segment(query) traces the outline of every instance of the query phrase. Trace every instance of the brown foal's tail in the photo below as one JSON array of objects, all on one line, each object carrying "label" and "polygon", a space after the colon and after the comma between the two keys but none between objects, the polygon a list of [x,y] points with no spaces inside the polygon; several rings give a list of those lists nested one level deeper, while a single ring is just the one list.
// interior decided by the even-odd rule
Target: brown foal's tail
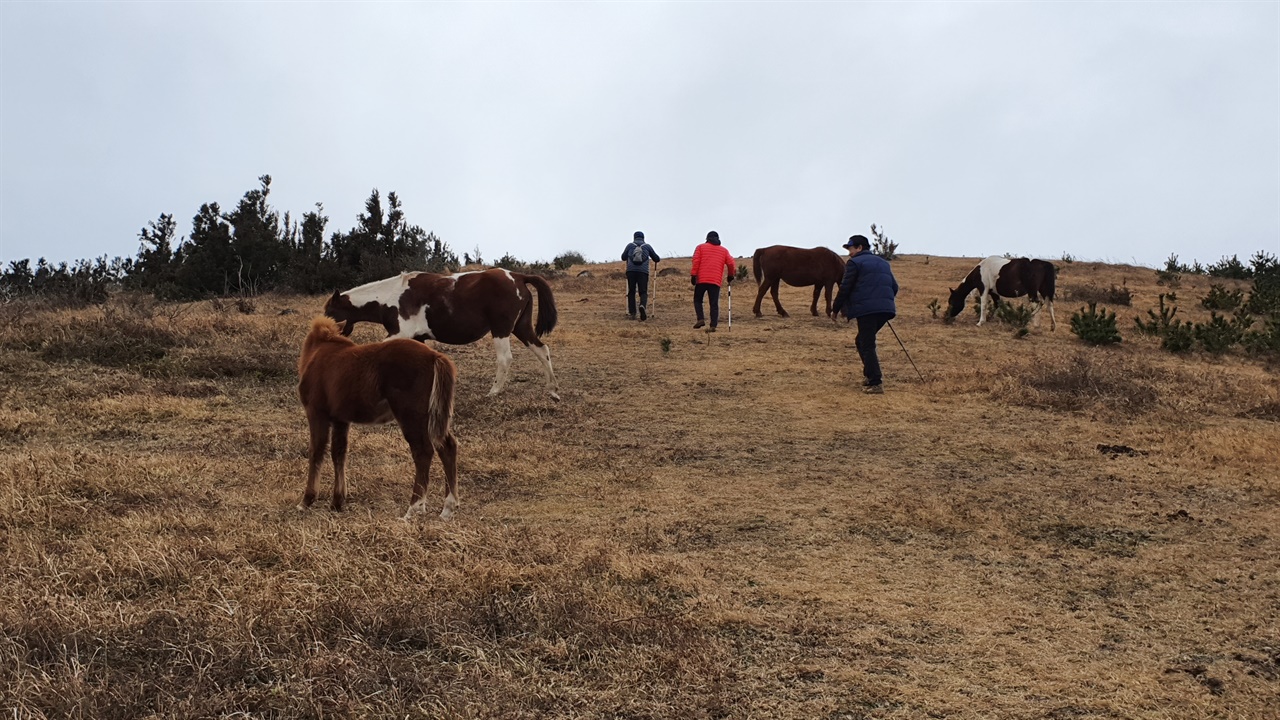
[{"label": "brown foal's tail", "polygon": [[754,278],[758,286],[762,280],[762,274],[760,256],[762,249],[758,249],[754,252],[752,265]]},{"label": "brown foal's tail", "polygon": [[451,422],[454,406],[454,395],[456,376],[456,367],[448,357],[442,354],[436,354],[434,362],[434,373],[428,421],[428,433],[433,447],[440,448],[451,430]]},{"label": "brown foal's tail", "polygon": [[522,275],[523,281],[526,285],[532,285],[538,297],[538,314],[534,328],[536,336],[541,337],[551,332],[557,324],[558,316],[550,284],[542,277],[535,275]]}]

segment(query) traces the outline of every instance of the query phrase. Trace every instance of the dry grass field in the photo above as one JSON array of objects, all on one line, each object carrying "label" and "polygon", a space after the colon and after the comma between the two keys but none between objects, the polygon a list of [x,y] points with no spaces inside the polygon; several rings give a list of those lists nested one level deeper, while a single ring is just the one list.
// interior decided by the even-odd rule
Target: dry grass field
[{"label": "dry grass field", "polygon": [[[1006,325],[942,324],[928,310],[977,260],[906,255],[893,263],[902,288],[895,327],[928,382],[920,382],[888,328],[879,337],[887,394],[863,396],[852,327],[808,315],[808,290],[783,288],[790,319],[750,316],[755,283],[736,283],[733,323],[713,335],[693,330],[687,258],[668,261],[682,273],[660,278],[650,322],[627,322],[619,262],[553,282],[561,321],[549,338],[564,400],[548,398],[538,362],[518,345],[507,391],[488,399],[495,363],[490,342],[445,349],[459,366],[460,509],[454,521],[440,522],[440,464],[434,465],[429,519],[403,523],[413,464],[395,426],[352,430],[347,512],[323,510],[332,476],[326,461],[317,507],[300,513],[308,432],[295,392],[297,350],[324,298],[284,297],[174,305],[118,296],[102,308],[39,311],[17,303],[0,308],[0,688],[5,718],[415,717],[440,718],[1277,718],[1280,694],[1280,398],[1276,369],[1248,356],[1173,355],[1132,331],[1162,291],[1151,269],[1082,263],[1060,264],[1057,332],[1045,322],[1020,339]],[[1131,307],[1115,306],[1125,342],[1110,348],[1085,347],[1068,328],[1083,295],[1123,284],[1136,293]],[[1180,317],[1199,318],[1208,280],[1187,277],[1178,290]],[[364,325],[355,337],[373,342],[380,334]]]}]

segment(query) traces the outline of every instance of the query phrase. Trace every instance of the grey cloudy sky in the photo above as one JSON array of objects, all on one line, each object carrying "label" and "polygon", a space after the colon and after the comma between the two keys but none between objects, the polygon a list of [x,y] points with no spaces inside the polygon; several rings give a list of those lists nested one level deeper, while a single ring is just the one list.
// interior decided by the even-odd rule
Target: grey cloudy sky
[{"label": "grey cloudy sky", "polygon": [[543,261],[573,249],[594,260],[616,260],[635,229],[643,229],[661,255],[688,255],[710,228],[739,256],[769,244],[833,247],[876,222],[907,252],[959,256],[1009,253],[1160,265],[1173,252],[1185,261],[1280,250],[1280,4],[1273,2],[600,3],[18,2],[0,2],[0,260],[42,256],[55,260],[137,254],[139,230],[161,213],[173,213],[184,236],[202,202],[231,208],[262,174],[272,174],[272,205],[297,217],[323,202],[331,231],[351,229],[372,188],[399,194],[410,222],[435,232],[456,251]]}]

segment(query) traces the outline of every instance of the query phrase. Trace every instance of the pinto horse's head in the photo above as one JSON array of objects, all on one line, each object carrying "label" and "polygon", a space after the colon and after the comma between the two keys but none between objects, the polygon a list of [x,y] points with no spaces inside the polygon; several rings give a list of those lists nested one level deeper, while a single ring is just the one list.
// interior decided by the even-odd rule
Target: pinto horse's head
[{"label": "pinto horse's head", "polygon": [[350,336],[354,328],[356,310],[348,297],[340,291],[336,291],[327,301],[324,308],[324,314],[342,325],[341,331],[343,336]]},{"label": "pinto horse's head", "polygon": [[953,318],[960,314],[963,311],[965,302],[968,296],[973,291],[964,289],[963,283],[959,288],[950,289],[949,304],[946,317]]}]

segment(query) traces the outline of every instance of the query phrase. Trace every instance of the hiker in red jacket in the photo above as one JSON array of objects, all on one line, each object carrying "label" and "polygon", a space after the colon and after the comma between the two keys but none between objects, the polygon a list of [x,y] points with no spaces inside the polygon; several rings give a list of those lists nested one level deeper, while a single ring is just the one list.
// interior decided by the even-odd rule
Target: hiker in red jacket
[{"label": "hiker in red jacket", "polygon": [[704,294],[708,297],[710,308],[710,327],[707,332],[714,332],[718,324],[719,314],[719,298],[721,286],[721,280],[727,268],[726,283],[731,283],[736,272],[736,265],[730,252],[721,246],[717,231],[709,231],[705,242],[697,247],[693,255],[691,281],[694,288],[694,304],[697,320],[693,328],[702,328],[705,324],[702,303]]}]

